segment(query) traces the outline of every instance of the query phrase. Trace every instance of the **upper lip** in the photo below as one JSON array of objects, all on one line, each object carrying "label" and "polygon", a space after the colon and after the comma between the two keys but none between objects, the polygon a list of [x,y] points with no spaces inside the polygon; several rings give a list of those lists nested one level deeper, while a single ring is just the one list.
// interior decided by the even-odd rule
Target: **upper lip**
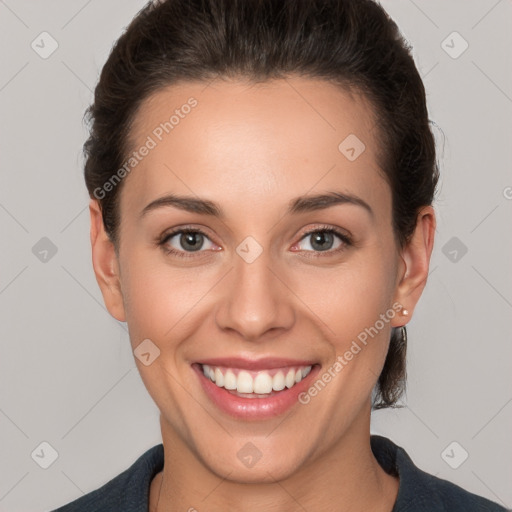
[{"label": "upper lip", "polygon": [[277,368],[290,367],[313,366],[316,362],[309,360],[300,360],[287,358],[267,357],[259,359],[251,359],[236,357],[225,357],[221,358],[209,358],[198,361],[195,363],[211,366],[215,366],[242,369],[255,371],[266,370]]}]

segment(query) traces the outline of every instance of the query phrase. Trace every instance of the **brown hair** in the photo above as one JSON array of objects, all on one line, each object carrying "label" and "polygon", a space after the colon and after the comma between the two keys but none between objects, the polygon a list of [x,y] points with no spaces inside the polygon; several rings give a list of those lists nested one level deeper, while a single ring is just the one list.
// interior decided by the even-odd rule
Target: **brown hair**
[{"label": "brown hair", "polygon": [[[394,234],[402,248],[414,231],[419,208],[432,204],[438,177],[434,138],[430,129],[424,87],[407,44],[394,23],[379,4],[371,0],[164,0],[150,3],[139,12],[115,44],[103,69],[95,90],[94,101],[85,114],[90,126],[90,136],[84,145],[86,183],[90,196],[99,199],[105,230],[114,244],[118,248],[119,198],[123,182],[105,192],[104,185],[123,164],[130,148],[130,130],[141,103],[156,91],[179,81],[203,81],[226,77],[241,77],[257,82],[296,75],[324,79],[342,87],[362,92],[372,105],[377,122],[380,166],[391,188]],[[393,329],[385,364],[376,387],[373,403],[374,408],[395,406],[405,388],[406,328]]]}]

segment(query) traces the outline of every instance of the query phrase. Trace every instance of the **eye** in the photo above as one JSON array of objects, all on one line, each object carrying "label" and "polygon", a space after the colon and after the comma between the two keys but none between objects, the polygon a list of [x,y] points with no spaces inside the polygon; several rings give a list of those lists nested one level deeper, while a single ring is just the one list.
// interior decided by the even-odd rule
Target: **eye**
[{"label": "eye", "polygon": [[165,252],[180,257],[193,257],[193,254],[186,254],[188,253],[201,252],[201,249],[214,249],[218,246],[215,246],[204,232],[198,229],[183,228],[166,234],[159,243]]},{"label": "eye", "polygon": [[[317,228],[306,233],[297,244],[293,245],[295,249],[297,246],[300,250],[318,252],[336,253],[345,249],[352,244],[350,237],[346,234],[331,227],[327,226]],[[302,242],[303,247],[300,246]]]}]

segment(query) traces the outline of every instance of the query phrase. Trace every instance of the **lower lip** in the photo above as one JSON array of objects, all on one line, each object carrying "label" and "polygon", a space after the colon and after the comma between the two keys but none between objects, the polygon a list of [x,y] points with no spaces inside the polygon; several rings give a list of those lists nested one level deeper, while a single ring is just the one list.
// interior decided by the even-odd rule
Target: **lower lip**
[{"label": "lower lip", "polygon": [[253,420],[263,420],[278,416],[289,410],[294,404],[298,403],[298,396],[310,387],[310,384],[321,368],[315,364],[309,374],[302,380],[291,388],[287,388],[275,394],[265,398],[245,398],[233,394],[224,388],[218,386],[203,374],[202,367],[198,364],[191,365],[198,375],[202,387],[206,394],[215,405],[226,413],[238,419]]}]

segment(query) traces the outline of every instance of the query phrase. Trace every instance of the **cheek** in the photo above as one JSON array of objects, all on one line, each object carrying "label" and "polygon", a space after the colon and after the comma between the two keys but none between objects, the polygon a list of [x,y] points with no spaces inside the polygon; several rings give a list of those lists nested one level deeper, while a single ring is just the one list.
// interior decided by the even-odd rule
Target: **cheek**
[{"label": "cheek", "polygon": [[339,338],[341,344],[346,343],[348,338],[353,338],[366,328],[373,326],[380,316],[390,310],[394,293],[394,274],[391,270],[395,264],[390,256],[385,257],[385,251],[375,251],[356,260],[329,270],[316,271],[312,274],[296,275],[292,287],[308,306],[324,322],[328,339]]},{"label": "cheek", "polygon": [[[336,425],[348,419],[343,416],[362,407],[375,384],[382,369],[388,349],[391,330],[391,321],[396,314],[393,303],[395,277],[393,273],[396,264],[394,251],[392,247],[387,250],[382,246],[369,251],[345,266],[341,266],[325,275],[324,279],[302,279],[303,286],[299,294],[321,320],[316,322],[318,326],[322,326],[324,337],[330,346],[330,354],[324,362],[323,371],[319,378],[325,377],[329,381],[328,390],[313,406],[316,415],[323,414],[322,410],[331,411],[336,419]],[[317,389],[323,389],[323,384],[317,384]]]},{"label": "cheek", "polygon": [[206,296],[215,282],[215,271],[211,269],[187,268],[173,268],[165,263],[161,257],[141,250],[132,252],[123,262],[125,271],[122,278],[122,286],[127,320],[134,345],[146,338],[154,339],[157,344],[162,340],[167,344],[189,325],[194,316],[194,312],[201,311],[201,298]]}]

